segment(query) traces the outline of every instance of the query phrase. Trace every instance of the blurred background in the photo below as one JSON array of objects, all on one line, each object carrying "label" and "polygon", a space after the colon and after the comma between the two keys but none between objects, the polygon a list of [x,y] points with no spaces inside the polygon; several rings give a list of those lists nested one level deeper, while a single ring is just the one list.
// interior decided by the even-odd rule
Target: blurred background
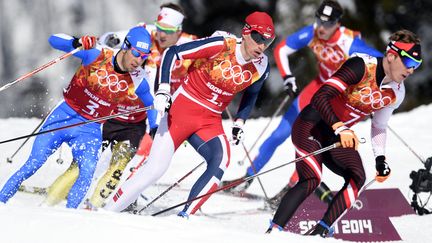
[{"label": "blurred background", "polygon": [[[271,116],[284,97],[282,80],[273,59],[273,50],[277,43],[303,26],[313,23],[315,11],[320,4],[321,0],[228,0],[217,1],[211,0],[184,0],[172,1],[138,0],[119,1],[113,0],[39,0],[35,1],[19,0],[14,1],[0,0],[0,87],[6,84],[63,54],[49,46],[47,39],[52,33],[65,33],[76,36],[87,34],[100,35],[106,32],[127,29],[142,21],[153,24],[162,3],[171,2],[178,3],[185,9],[187,16],[183,26],[184,31],[201,37],[210,35],[216,30],[225,30],[240,36],[245,17],[254,10],[266,11],[273,17],[276,29],[277,39],[267,51],[272,67],[270,77],[261,93],[251,117]],[[389,34],[404,27],[418,34],[422,42],[423,64],[406,82],[407,94],[404,102],[398,111],[404,111],[432,102],[432,89],[431,60],[428,56],[432,49],[432,28],[431,22],[432,0],[338,0],[345,10],[341,24],[353,30],[361,31],[363,39],[380,51],[384,51]],[[15,117],[43,117],[62,97],[62,89],[66,87],[80,62],[75,58],[68,58],[60,62],[0,93],[0,118]],[[312,52],[305,48],[290,56],[291,69],[296,77],[298,86],[303,87],[316,76],[317,70]],[[235,109],[235,104],[230,108]]]}]

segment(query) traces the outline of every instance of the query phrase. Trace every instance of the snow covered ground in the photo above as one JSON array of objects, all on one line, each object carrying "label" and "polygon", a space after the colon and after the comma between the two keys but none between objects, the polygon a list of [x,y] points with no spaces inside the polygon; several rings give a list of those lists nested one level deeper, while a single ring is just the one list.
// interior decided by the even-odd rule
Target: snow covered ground
[{"label": "snow covered ground", "polygon": [[[43,196],[19,192],[5,205],[0,205],[0,242],[10,243],[15,242],[139,242],[173,242],[177,243],[204,242],[263,242],[267,240],[274,242],[342,242],[339,240],[308,236],[302,236],[284,232],[273,232],[269,236],[264,233],[272,216],[270,212],[254,210],[263,206],[263,201],[232,197],[219,193],[214,195],[202,208],[203,213],[193,216],[188,220],[175,216],[179,209],[159,217],[129,215],[125,213],[119,214],[101,210],[94,212],[79,210],[65,209],[63,204],[53,207],[42,206]],[[431,156],[432,112],[432,105],[419,107],[411,112],[396,114],[390,121],[390,125],[409,145],[417,153],[425,159]],[[411,182],[409,175],[412,170],[417,170],[423,167],[418,158],[389,131],[388,137],[387,157],[392,169],[392,176],[383,184],[374,183],[370,188],[398,188],[409,201],[412,195],[409,189]],[[160,181],[160,185],[150,188],[143,194],[151,200],[165,189],[167,184],[173,183],[203,160],[188,146],[182,146],[173,159],[170,169]],[[432,216],[411,215],[392,218],[392,222],[405,242],[432,242],[432,236],[429,231],[432,227]],[[69,166],[71,156],[68,149],[64,147],[60,156],[65,161],[62,165],[55,162],[59,154],[53,155],[47,163],[31,178],[24,185],[46,187]],[[11,156],[23,140],[0,145],[0,187],[8,178],[24,161],[29,153],[31,141],[14,157],[12,163],[7,163],[6,158]],[[35,119],[25,119],[12,118],[0,120],[0,141],[30,133],[41,120]],[[184,201],[187,197],[188,189],[199,175],[201,171],[196,171],[181,183],[180,187],[172,190],[147,210],[149,214]],[[367,142],[359,147],[363,158],[369,182],[375,172],[370,142],[370,121],[365,121],[353,127],[358,136],[366,138]],[[260,177],[269,196],[276,194],[286,183],[294,167],[289,165]],[[232,179],[244,174],[248,162],[242,165],[236,162],[243,158],[244,152],[242,146],[232,148],[232,162],[223,179]],[[263,171],[287,162],[293,159],[293,149],[290,140],[279,147],[270,163],[265,166]],[[270,118],[261,118],[248,121],[245,128],[246,134],[245,146],[250,147]],[[334,191],[341,186],[342,180],[325,169],[323,179]],[[255,181],[247,192],[263,195],[259,184]],[[262,141],[277,124],[279,119],[274,119]],[[254,158],[257,147],[250,154]],[[229,131],[229,122],[225,122],[227,131]]]}]

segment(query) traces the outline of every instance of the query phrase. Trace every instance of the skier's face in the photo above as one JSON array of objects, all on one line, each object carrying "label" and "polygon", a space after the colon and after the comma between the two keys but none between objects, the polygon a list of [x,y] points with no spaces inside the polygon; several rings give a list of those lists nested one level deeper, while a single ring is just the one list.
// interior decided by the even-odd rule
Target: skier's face
[{"label": "skier's face", "polygon": [[386,62],[388,63],[387,70],[385,68],[386,74],[386,75],[390,77],[391,79],[392,80],[398,83],[400,83],[404,80],[415,71],[413,67],[408,68],[402,61],[401,57],[399,55],[392,53],[388,53],[385,58]]},{"label": "skier's face", "polygon": [[316,21],[317,29],[317,34],[319,39],[327,41],[328,40],[332,37],[335,32],[340,26],[340,22],[336,22],[333,24],[328,24],[328,22],[326,22]]},{"label": "skier's face", "polygon": [[122,60],[122,66],[124,70],[122,71],[132,72],[136,70],[139,66],[143,65],[143,64],[145,60],[142,56],[132,52],[134,50],[130,49],[127,49],[129,50],[125,50],[125,53]]},{"label": "skier's face", "polygon": [[157,29],[156,33],[155,38],[158,44],[161,49],[165,49],[171,46],[176,44],[181,34],[181,30],[178,28],[162,23],[157,23],[155,24]]},{"label": "skier's face", "polygon": [[242,43],[244,51],[245,57],[243,57],[247,60],[254,59],[258,58],[267,48],[269,46],[264,43],[258,43],[252,39],[251,35],[249,34],[245,35],[243,35],[243,41]]}]

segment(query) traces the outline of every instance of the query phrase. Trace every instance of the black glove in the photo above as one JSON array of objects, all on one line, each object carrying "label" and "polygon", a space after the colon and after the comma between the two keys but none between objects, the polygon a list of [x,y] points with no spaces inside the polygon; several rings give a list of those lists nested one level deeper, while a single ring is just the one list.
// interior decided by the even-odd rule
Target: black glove
[{"label": "black glove", "polygon": [[151,128],[149,132],[150,137],[154,140],[155,135],[157,131],[158,127],[154,127],[156,128]]},{"label": "black glove", "polygon": [[108,34],[105,40],[105,44],[109,47],[114,48],[120,44],[120,40],[118,36],[116,35],[118,34],[112,33],[110,34]]},{"label": "black glove", "polygon": [[283,77],[284,81],[283,83],[285,87],[284,88],[285,91],[289,96],[294,97],[297,93],[296,78],[292,75],[285,75],[287,76]]},{"label": "black glove", "polygon": [[376,178],[375,176],[376,181],[380,182],[384,182],[389,176],[391,172],[391,170],[388,164],[385,160],[385,156],[381,155],[376,157]]},{"label": "black glove", "polygon": [[232,136],[231,143],[235,145],[237,145],[241,142],[243,141],[244,137],[244,132],[242,128],[244,122],[240,120],[234,122],[232,126]]}]

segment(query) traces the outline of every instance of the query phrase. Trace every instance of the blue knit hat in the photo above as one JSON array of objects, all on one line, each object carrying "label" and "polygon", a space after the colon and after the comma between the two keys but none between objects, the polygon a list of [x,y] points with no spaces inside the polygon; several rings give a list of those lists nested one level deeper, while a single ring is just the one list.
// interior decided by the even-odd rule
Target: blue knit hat
[{"label": "blue knit hat", "polygon": [[127,34],[124,40],[122,47],[122,49],[130,49],[130,47],[133,47],[144,53],[148,53],[150,52],[151,44],[151,36],[144,26],[136,26],[138,27],[131,28]]}]

